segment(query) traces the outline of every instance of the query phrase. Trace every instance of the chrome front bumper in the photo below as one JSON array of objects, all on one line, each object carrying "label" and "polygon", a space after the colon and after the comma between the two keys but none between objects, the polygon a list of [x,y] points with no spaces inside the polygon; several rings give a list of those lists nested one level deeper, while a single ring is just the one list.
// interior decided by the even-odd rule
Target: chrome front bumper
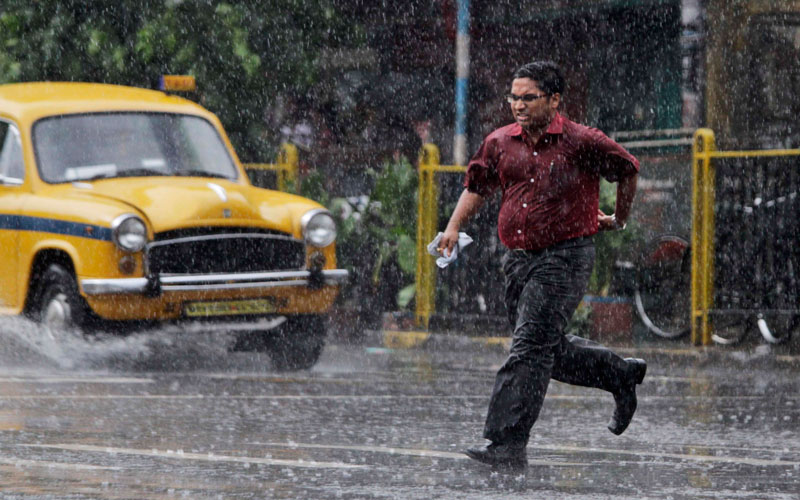
[{"label": "chrome front bumper", "polygon": [[163,274],[153,278],[81,279],[80,286],[86,295],[120,294],[150,294],[162,292],[190,291],[238,290],[262,288],[312,286],[316,284],[337,285],[345,283],[348,278],[348,271],[344,269],[313,271],[304,270],[300,271],[284,271],[249,273],[213,274]]}]

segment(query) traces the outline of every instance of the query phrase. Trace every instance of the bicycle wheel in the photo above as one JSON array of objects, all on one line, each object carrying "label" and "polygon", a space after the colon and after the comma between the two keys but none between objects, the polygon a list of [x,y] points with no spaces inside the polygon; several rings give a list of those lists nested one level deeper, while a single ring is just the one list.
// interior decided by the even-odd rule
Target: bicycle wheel
[{"label": "bicycle wheel", "polygon": [[652,333],[664,338],[677,338],[687,334],[691,328],[690,317],[691,300],[690,285],[691,276],[690,259],[690,247],[687,239],[674,235],[661,235],[650,242],[641,254],[637,263],[637,273],[635,293],[635,303],[637,312],[643,323]]},{"label": "bicycle wheel", "polygon": [[721,345],[735,345],[742,341],[747,334],[753,328],[752,317],[736,313],[717,314],[712,315],[712,341]]}]

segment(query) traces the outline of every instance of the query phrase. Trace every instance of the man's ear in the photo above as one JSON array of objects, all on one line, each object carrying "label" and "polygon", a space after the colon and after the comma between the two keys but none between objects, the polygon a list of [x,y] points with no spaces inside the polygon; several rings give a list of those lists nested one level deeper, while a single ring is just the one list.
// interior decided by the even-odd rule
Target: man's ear
[{"label": "man's ear", "polygon": [[552,109],[556,109],[559,105],[561,101],[561,94],[559,93],[555,93],[550,96],[549,102],[550,106]]}]

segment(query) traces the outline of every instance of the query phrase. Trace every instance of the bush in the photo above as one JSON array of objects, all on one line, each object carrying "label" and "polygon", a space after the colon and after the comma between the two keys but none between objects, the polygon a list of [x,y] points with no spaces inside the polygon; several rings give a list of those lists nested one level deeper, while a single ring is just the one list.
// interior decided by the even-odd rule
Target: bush
[{"label": "bush", "polygon": [[[342,300],[368,314],[375,314],[410,306],[415,279],[416,261],[416,204],[418,183],[416,170],[406,158],[402,157],[398,160],[385,163],[379,170],[369,169],[366,174],[371,178],[371,192],[353,197],[331,199],[327,205],[336,218],[338,226],[337,250],[340,266],[347,268],[351,274],[350,284],[343,290]],[[303,194],[314,192],[314,183],[321,183],[322,178],[310,183],[308,176],[302,183]]]},{"label": "bush", "polygon": [[[596,256],[595,266],[587,289],[587,293],[600,296],[608,296],[615,270],[614,266],[615,262],[619,257],[622,249],[629,248],[642,238],[642,232],[635,220],[629,220],[626,229],[622,231],[602,231],[595,236]],[[616,185],[601,179],[600,188],[600,199],[599,208],[608,215],[614,212],[616,199]]]}]

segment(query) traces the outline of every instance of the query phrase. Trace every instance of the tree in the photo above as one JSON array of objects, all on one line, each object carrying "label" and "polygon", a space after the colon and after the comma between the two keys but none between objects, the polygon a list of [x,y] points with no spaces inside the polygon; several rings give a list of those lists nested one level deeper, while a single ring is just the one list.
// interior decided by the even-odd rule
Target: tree
[{"label": "tree", "polygon": [[49,80],[54,81],[91,81],[153,88],[161,74],[191,74],[197,78],[200,102],[219,116],[243,159],[263,160],[275,144],[265,144],[264,110],[279,92],[305,93],[317,79],[321,47],[348,43],[357,28],[343,21],[332,3],[326,0],[259,1],[255,0],[234,3],[202,0],[0,0],[0,83]]}]

